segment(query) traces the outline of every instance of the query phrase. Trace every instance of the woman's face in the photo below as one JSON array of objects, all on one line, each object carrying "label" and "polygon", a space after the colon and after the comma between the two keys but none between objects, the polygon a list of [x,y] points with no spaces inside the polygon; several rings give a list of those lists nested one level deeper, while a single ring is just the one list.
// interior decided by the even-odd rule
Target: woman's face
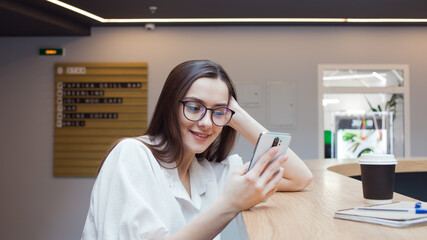
[{"label": "woman's face", "polygon": [[[223,128],[219,127],[214,124],[211,117],[212,111],[208,110],[203,118],[196,122],[190,121],[184,116],[182,103],[180,104],[178,110],[179,125],[183,143],[185,156],[192,155],[204,152],[216,138]],[[188,100],[200,102],[208,108],[227,106],[229,98],[229,92],[226,84],[221,79],[201,78],[194,82],[182,100]]]}]

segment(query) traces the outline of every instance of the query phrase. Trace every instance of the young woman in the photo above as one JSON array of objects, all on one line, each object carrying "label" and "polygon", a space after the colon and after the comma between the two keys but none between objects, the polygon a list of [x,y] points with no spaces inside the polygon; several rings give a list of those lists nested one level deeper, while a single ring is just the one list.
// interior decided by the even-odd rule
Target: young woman
[{"label": "young woman", "polygon": [[122,140],[114,147],[103,163],[93,188],[89,211],[81,239],[219,239],[219,233],[240,211],[248,209],[265,200],[277,191],[296,191],[304,189],[311,181],[312,175],[300,158],[289,149],[286,154],[269,164],[278,148],[271,148],[257,163],[254,168],[247,172],[248,164],[243,164],[241,158],[236,155],[229,156],[235,141],[236,131],[255,145],[260,132],[267,131],[237,104],[234,86],[221,66],[206,60],[183,62],[172,70],[165,83],[157,104],[152,120],[145,134],[141,137]]}]

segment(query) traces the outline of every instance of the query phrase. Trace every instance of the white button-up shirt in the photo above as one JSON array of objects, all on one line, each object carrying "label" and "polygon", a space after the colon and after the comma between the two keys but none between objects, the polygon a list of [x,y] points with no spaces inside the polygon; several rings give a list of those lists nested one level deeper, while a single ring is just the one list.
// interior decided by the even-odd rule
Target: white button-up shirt
[{"label": "white button-up shirt", "polygon": [[[212,204],[221,194],[230,175],[235,169],[242,165],[242,159],[236,155],[230,156],[220,163],[194,159],[190,166],[191,199],[181,182],[176,168],[168,169],[161,166],[154,157],[152,153],[143,143],[135,139],[124,139],[109,154],[95,182],[92,192],[89,210],[81,239],[163,239],[179,230]],[[148,137],[140,137],[142,141],[149,142]],[[214,239],[220,239],[219,235]]]}]

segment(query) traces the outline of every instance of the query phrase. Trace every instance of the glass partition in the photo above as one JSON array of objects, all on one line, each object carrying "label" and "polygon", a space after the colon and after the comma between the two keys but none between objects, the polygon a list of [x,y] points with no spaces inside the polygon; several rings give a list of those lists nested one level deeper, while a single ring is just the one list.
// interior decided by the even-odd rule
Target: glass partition
[{"label": "glass partition", "polygon": [[[330,158],[337,157],[337,137],[343,137],[336,134],[343,134],[343,131],[339,131],[336,127],[337,116],[366,116],[375,113],[383,112],[391,117],[387,125],[391,129],[378,131],[374,134],[386,133],[389,138],[387,152],[392,153],[397,157],[409,157],[409,90],[408,65],[319,65],[319,125],[320,133],[319,140],[322,144],[319,150],[320,157]],[[342,158],[350,158],[357,157],[357,155],[346,154],[348,155]],[[341,143],[341,147],[346,144]],[[359,121],[353,121],[354,124]]]}]

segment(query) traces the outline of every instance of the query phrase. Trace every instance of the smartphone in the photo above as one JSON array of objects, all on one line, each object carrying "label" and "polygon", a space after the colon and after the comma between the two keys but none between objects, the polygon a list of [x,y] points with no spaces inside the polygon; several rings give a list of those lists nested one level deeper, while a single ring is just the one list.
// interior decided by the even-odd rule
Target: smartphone
[{"label": "smartphone", "polygon": [[264,132],[262,133],[261,133],[257,141],[257,143],[249,166],[248,171],[253,168],[258,160],[263,155],[271,148],[275,146],[279,147],[279,150],[271,161],[273,161],[279,156],[285,153],[286,153],[287,150],[291,139],[291,135],[287,133],[269,132]]}]

